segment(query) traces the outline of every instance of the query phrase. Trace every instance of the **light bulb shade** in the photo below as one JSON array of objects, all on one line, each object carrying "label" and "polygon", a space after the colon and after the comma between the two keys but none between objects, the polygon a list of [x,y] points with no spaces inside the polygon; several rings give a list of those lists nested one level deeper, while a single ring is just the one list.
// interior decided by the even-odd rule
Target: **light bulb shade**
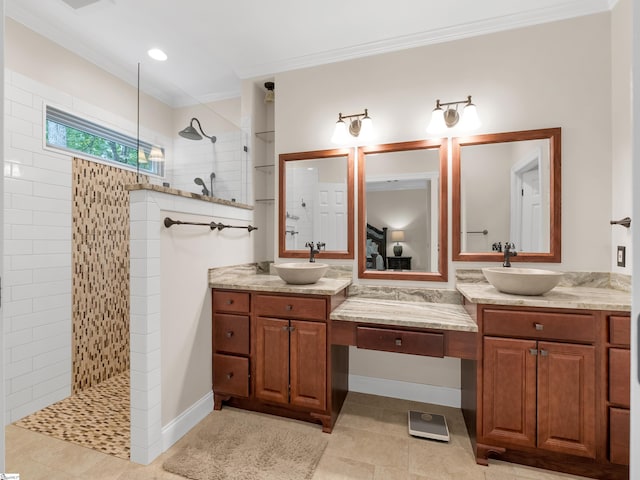
[{"label": "light bulb shade", "polygon": [[430,134],[441,134],[447,130],[447,126],[445,122],[444,116],[444,112],[441,107],[437,107],[437,108],[433,110],[430,122],[426,130]]},{"label": "light bulb shade", "polygon": [[139,149],[138,152],[138,164],[147,164],[148,162],[146,155],[143,149]]},{"label": "light bulb shade", "polygon": [[394,242],[404,242],[405,240],[405,232],[402,230],[396,230],[391,232],[391,241]]},{"label": "light bulb shade", "polygon": [[164,161],[164,154],[163,150],[159,147],[154,145],[151,149],[149,155],[149,159],[153,162],[160,162]]},{"label": "light bulb shade", "polygon": [[477,113],[477,109],[474,104],[470,103],[464,107],[463,113],[461,121],[461,128],[465,130],[474,130],[480,127],[481,123]]},{"label": "light bulb shade", "polygon": [[348,142],[348,132],[346,123],[342,120],[336,121],[336,123],[333,135],[331,139],[332,143],[339,144],[343,144]]},{"label": "light bulb shade", "polygon": [[359,138],[362,141],[366,141],[370,140],[373,134],[373,124],[372,120],[369,116],[366,116],[361,120],[361,124]]}]

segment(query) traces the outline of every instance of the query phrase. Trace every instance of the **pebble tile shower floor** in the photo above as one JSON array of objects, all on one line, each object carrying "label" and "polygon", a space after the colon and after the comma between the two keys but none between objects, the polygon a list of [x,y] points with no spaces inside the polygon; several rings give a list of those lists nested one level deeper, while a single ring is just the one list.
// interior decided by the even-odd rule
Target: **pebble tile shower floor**
[{"label": "pebble tile shower floor", "polygon": [[124,372],[68,398],[15,422],[17,426],[93,449],[104,453],[128,460],[130,452],[130,421],[129,372]]}]

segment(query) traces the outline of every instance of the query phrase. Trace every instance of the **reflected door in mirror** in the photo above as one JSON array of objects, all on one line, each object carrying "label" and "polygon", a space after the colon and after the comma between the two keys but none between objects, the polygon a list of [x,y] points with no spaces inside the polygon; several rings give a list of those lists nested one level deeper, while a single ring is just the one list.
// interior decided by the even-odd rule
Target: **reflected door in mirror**
[{"label": "reflected door in mirror", "polygon": [[359,223],[360,241],[359,276],[363,278],[376,278],[441,281],[446,278],[446,145],[441,141],[418,141],[359,148]]},{"label": "reflected door in mirror", "polygon": [[453,260],[477,260],[498,261],[505,242],[513,243],[518,253],[517,261],[559,261],[560,209],[560,128],[484,135],[462,139],[453,139]]},{"label": "reflected door in mirror", "polygon": [[343,149],[285,154],[280,155],[280,210],[279,253],[281,257],[307,257],[309,253],[305,245],[311,242],[325,244],[324,248],[317,256],[321,258],[353,258],[353,151]]}]

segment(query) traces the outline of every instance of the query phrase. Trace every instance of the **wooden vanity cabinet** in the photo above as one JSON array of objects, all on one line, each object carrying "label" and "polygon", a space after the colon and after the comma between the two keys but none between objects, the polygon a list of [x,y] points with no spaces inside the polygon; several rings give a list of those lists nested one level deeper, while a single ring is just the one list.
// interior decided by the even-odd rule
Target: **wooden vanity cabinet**
[{"label": "wooden vanity cabinet", "polygon": [[232,395],[240,397],[249,397],[250,367],[250,339],[249,294],[240,292],[214,291],[212,297],[213,314],[212,329],[213,337],[212,341],[213,351],[213,387],[214,395]]},{"label": "wooden vanity cabinet", "polygon": [[608,370],[608,406],[609,428],[609,458],[612,463],[623,465],[629,465],[630,419],[630,369],[631,365],[630,352],[630,316],[611,315],[607,318],[609,323],[608,356],[609,363]]},{"label": "wooden vanity cabinet", "polygon": [[[214,327],[213,350],[214,379],[213,384],[215,409],[221,409],[223,403],[247,409],[321,423],[325,432],[331,431],[348,390],[348,347],[332,345],[328,341],[331,325],[329,321],[329,313],[347,297],[345,291],[333,296],[280,294],[257,292],[229,292],[213,289],[213,323]],[[237,386],[235,390],[229,385],[234,377],[228,378],[228,356],[239,357],[247,361],[248,377],[246,392]],[[239,345],[231,344],[239,338],[235,334],[228,338],[226,325],[239,319],[227,313],[231,305],[243,310],[247,321],[246,342]],[[248,302],[244,303],[235,298],[227,298],[228,294],[247,295]]]},{"label": "wooden vanity cabinet", "polygon": [[254,330],[256,334],[255,350],[256,358],[256,397],[265,401],[320,410],[326,410],[327,346],[326,303],[324,299],[285,296],[255,295],[254,304],[256,313]]},{"label": "wooden vanity cabinet", "polygon": [[[476,454],[477,463],[487,465],[489,456],[518,463],[596,478],[628,479],[628,468],[615,464],[624,461],[624,427],[628,428],[624,400],[614,404],[611,399],[625,398],[619,391],[623,382],[618,373],[614,373],[618,345],[608,349],[609,324],[611,317],[605,312],[597,311],[467,304],[465,308],[477,321],[480,334],[477,346],[479,361],[462,360],[462,402],[463,412]],[[614,358],[614,366],[606,365],[609,358]]]},{"label": "wooden vanity cabinet", "polygon": [[483,403],[484,409],[482,435],[483,441],[509,446],[516,445],[595,458],[595,433],[596,429],[595,404],[595,354],[593,346],[503,338],[485,337],[483,363]]}]

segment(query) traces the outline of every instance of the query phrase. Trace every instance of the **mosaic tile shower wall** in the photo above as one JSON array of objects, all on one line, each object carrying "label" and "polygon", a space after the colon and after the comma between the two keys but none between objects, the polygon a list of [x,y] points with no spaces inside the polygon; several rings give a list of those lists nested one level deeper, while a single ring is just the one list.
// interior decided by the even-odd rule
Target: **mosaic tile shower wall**
[{"label": "mosaic tile shower wall", "polygon": [[136,183],[136,173],[105,165],[74,158],[73,162],[72,223],[72,294],[73,298],[72,341],[73,368],[72,391],[77,393],[129,369],[129,195],[123,186]]}]

